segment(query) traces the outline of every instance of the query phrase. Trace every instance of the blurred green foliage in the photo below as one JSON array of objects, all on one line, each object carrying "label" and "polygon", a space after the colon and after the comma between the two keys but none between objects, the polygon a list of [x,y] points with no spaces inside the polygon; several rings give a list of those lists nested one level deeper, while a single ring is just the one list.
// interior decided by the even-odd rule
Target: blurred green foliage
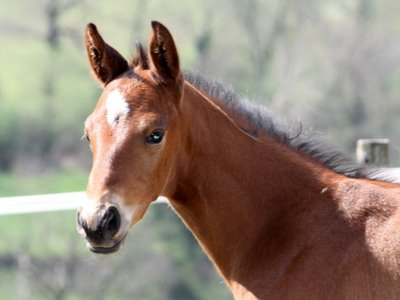
[{"label": "blurred green foliage", "polygon": [[70,171],[59,172],[56,174],[47,174],[32,176],[25,176],[17,173],[11,174],[0,174],[0,196],[17,196],[50,193],[57,193],[75,191],[80,191],[85,189],[87,178],[87,174],[81,171],[70,170]]}]

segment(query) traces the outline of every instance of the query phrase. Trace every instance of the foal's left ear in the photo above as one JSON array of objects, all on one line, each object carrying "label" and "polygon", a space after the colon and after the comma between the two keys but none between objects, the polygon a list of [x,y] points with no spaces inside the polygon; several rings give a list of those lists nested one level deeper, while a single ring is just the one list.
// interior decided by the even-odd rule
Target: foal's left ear
[{"label": "foal's left ear", "polygon": [[167,82],[175,81],[179,78],[180,72],[179,59],[176,47],[172,36],[166,27],[160,23],[156,21],[152,21],[153,35],[150,41],[149,49],[151,61],[151,68],[157,77],[162,81]]},{"label": "foal's left ear", "polygon": [[97,30],[96,25],[89,23],[86,29],[85,36],[85,46],[87,54],[92,70],[94,74],[97,78],[104,86],[115,78],[129,69],[127,61],[123,58],[121,54],[105,42]]}]

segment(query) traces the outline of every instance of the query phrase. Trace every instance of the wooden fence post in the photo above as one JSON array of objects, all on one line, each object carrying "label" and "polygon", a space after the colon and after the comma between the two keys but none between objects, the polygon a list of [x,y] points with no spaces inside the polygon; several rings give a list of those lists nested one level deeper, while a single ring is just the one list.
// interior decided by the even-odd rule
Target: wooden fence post
[{"label": "wooden fence post", "polygon": [[382,166],[389,166],[389,139],[359,139],[357,142],[357,147],[356,151],[357,159],[358,163],[363,164]]}]

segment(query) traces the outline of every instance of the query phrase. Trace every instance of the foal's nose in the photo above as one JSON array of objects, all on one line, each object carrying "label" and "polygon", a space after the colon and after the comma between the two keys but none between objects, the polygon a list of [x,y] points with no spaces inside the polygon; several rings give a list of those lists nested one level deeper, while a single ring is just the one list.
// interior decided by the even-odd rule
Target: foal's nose
[{"label": "foal's nose", "polygon": [[92,228],[81,216],[80,212],[77,213],[77,222],[78,226],[84,230],[87,239],[97,244],[100,244],[105,241],[112,239],[118,232],[121,226],[121,217],[119,212],[117,208],[111,205],[104,213],[100,220],[97,224],[97,228]]}]

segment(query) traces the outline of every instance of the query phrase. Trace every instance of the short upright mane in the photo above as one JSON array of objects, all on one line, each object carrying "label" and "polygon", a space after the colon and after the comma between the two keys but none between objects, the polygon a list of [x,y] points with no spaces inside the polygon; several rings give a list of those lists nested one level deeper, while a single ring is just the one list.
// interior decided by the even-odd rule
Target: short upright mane
[{"label": "short upright mane", "polygon": [[310,157],[329,168],[340,174],[354,178],[362,178],[377,179],[374,170],[368,167],[358,165],[354,160],[320,140],[311,135],[307,135],[302,132],[301,124],[297,126],[291,126],[284,120],[273,115],[267,107],[250,101],[234,92],[232,88],[218,81],[212,81],[208,80],[198,73],[185,72],[185,79],[197,88],[203,91],[216,100],[220,102],[221,106],[231,112],[245,118],[253,127],[254,131],[248,133],[256,136],[267,133],[281,143],[287,145],[296,150]]}]

